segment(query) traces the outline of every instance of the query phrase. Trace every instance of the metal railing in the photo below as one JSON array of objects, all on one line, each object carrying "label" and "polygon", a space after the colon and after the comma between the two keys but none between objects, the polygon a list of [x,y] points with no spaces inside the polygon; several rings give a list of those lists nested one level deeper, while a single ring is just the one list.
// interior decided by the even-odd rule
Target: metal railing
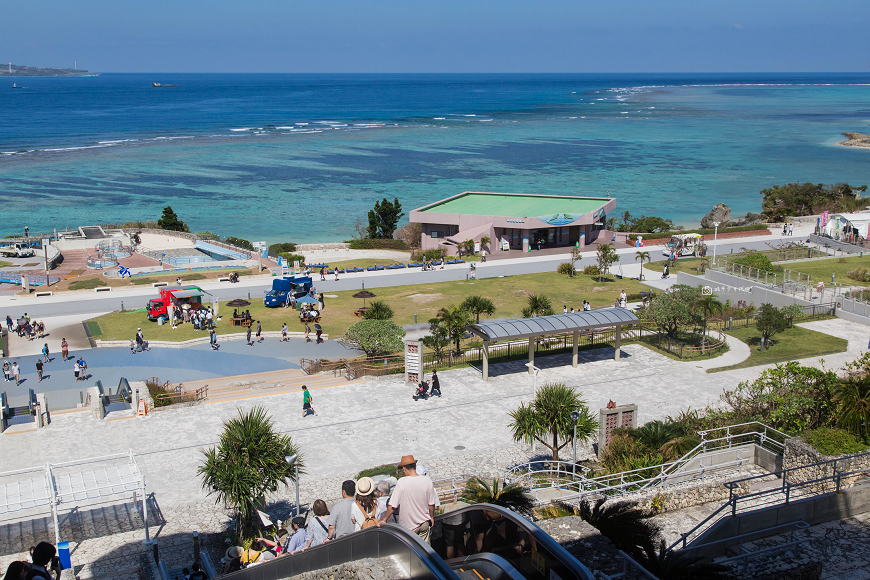
[{"label": "metal railing", "polygon": [[623,567],[621,572],[608,575],[600,571],[596,572],[600,577],[606,580],[614,580],[624,578],[626,578],[630,571],[636,571],[642,576],[651,580],[659,580],[657,576],[653,575],[630,556],[621,550],[617,550],[617,552],[622,558]]},{"label": "metal railing", "polygon": [[[727,565],[736,564],[739,569],[746,573],[750,561],[764,554],[770,554],[792,549],[796,558],[798,554],[800,545],[810,540],[810,538],[796,538],[795,533],[799,530],[808,529],[810,525],[803,521],[773,526],[760,530],[691,547],[695,550],[726,544],[726,551],[736,551],[735,556],[716,560],[716,564]],[[758,538],[760,533],[773,536],[772,532],[781,528],[789,529],[789,542],[755,550],[751,550],[746,547],[747,540],[751,541]],[[732,545],[735,540],[739,540],[736,550]]]},{"label": "metal railing", "polygon": [[[520,483],[529,486],[538,505],[549,502],[552,498],[541,498],[540,493],[547,495],[554,490],[567,493],[559,499],[566,501],[580,501],[588,496],[621,496],[690,481],[706,479],[742,469],[743,465],[753,462],[755,456],[749,457],[747,445],[754,444],[779,454],[783,454],[785,441],[791,437],[758,421],[697,432],[702,441],[678,460],[654,466],[594,477],[586,476],[592,470],[580,465],[579,473],[576,465],[570,462],[541,460],[516,465],[506,471],[505,483]],[[734,459],[720,460],[734,453]],[[689,468],[695,462],[697,467]],[[705,466],[704,459],[709,460]]]},{"label": "metal railing", "polygon": [[[729,498],[727,502],[670,545],[667,550],[687,549],[691,540],[699,536],[730,510],[730,517],[735,517],[741,509],[757,509],[759,505],[758,498],[768,498],[772,500],[766,505],[788,505],[793,499],[803,499],[824,494],[840,492],[842,488],[855,486],[859,480],[858,476],[870,473],[870,468],[864,468],[851,471],[844,471],[837,468],[837,463],[848,462],[857,459],[870,458],[869,452],[793,467],[769,474],[753,476],[724,483],[729,490]],[[740,496],[734,491],[741,487],[771,476],[781,479],[781,485]],[[832,474],[821,477],[792,483],[788,480],[790,474],[813,468],[825,467],[830,466]]]}]

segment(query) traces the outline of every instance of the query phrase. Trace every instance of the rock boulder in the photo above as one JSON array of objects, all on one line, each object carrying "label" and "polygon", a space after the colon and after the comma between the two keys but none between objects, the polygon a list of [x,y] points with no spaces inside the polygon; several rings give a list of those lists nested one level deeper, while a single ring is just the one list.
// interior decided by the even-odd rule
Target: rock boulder
[{"label": "rock boulder", "polygon": [[701,228],[710,229],[714,228],[714,223],[719,222],[720,227],[724,227],[729,222],[731,214],[731,209],[726,205],[722,203],[719,203],[701,219]]}]

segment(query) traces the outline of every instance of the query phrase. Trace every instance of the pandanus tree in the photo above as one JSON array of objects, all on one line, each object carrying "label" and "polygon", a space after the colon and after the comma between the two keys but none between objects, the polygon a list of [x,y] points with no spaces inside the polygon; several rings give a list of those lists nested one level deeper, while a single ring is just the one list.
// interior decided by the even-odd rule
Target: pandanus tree
[{"label": "pandanus tree", "polygon": [[579,418],[576,422],[577,440],[584,443],[598,431],[598,422],[581,397],[581,393],[561,383],[547,383],[540,388],[531,402],[521,404],[520,407],[510,413],[512,420],[510,427],[515,441],[539,442],[550,450],[554,461],[559,461],[559,451],[573,441],[575,422],[571,415],[575,411],[579,413]]},{"label": "pandanus tree", "polygon": [[850,377],[843,380],[836,388],[834,398],[839,407],[837,420],[840,426],[866,441],[870,435],[870,376]]},{"label": "pandanus tree", "polygon": [[[204,460],[198,469],[203,488],[215,496],[216,501],[235,511],[236,531],[240,537],[250,537],[253,531],[255,507],[263,503],[266,496],[277,491],[281,484],[287,484],[287,480],[295,480],[296,474],[305,474],[303,457],[299,448],[288,435],[280,433],[266,414],[266,410],[258,406],[247,411],[239,410],[237,417],[226,421],[217,446],[203,451]],[[296,463],[291,467],[284,458],[297,454]]]}]

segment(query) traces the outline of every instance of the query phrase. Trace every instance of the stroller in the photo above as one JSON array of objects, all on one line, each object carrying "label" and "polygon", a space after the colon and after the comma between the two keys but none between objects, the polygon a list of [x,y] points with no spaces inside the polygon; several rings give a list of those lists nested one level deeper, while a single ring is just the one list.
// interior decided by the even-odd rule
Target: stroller
[{"label": "stroller", "polygon": [[429,383],[423,380],[418,386],[413,396],[412,395],[413,400],[417,401],[421,399],[425,400],[429,398],[428,390],[429,388]]}]

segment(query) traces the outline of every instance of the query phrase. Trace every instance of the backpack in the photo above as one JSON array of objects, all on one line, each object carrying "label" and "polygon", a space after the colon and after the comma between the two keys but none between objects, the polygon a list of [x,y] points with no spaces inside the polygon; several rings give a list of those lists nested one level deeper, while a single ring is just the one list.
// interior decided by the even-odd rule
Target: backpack
[{"label": "backpack", "polygon": [[366,513],[362,506],[357,501],[356,504],[365,517],[364,521],[361,525],[361,529],[366,529],[377,525],[378,521],[375,515],[377,509],[377,505],[374,506],[370,515]]}]

